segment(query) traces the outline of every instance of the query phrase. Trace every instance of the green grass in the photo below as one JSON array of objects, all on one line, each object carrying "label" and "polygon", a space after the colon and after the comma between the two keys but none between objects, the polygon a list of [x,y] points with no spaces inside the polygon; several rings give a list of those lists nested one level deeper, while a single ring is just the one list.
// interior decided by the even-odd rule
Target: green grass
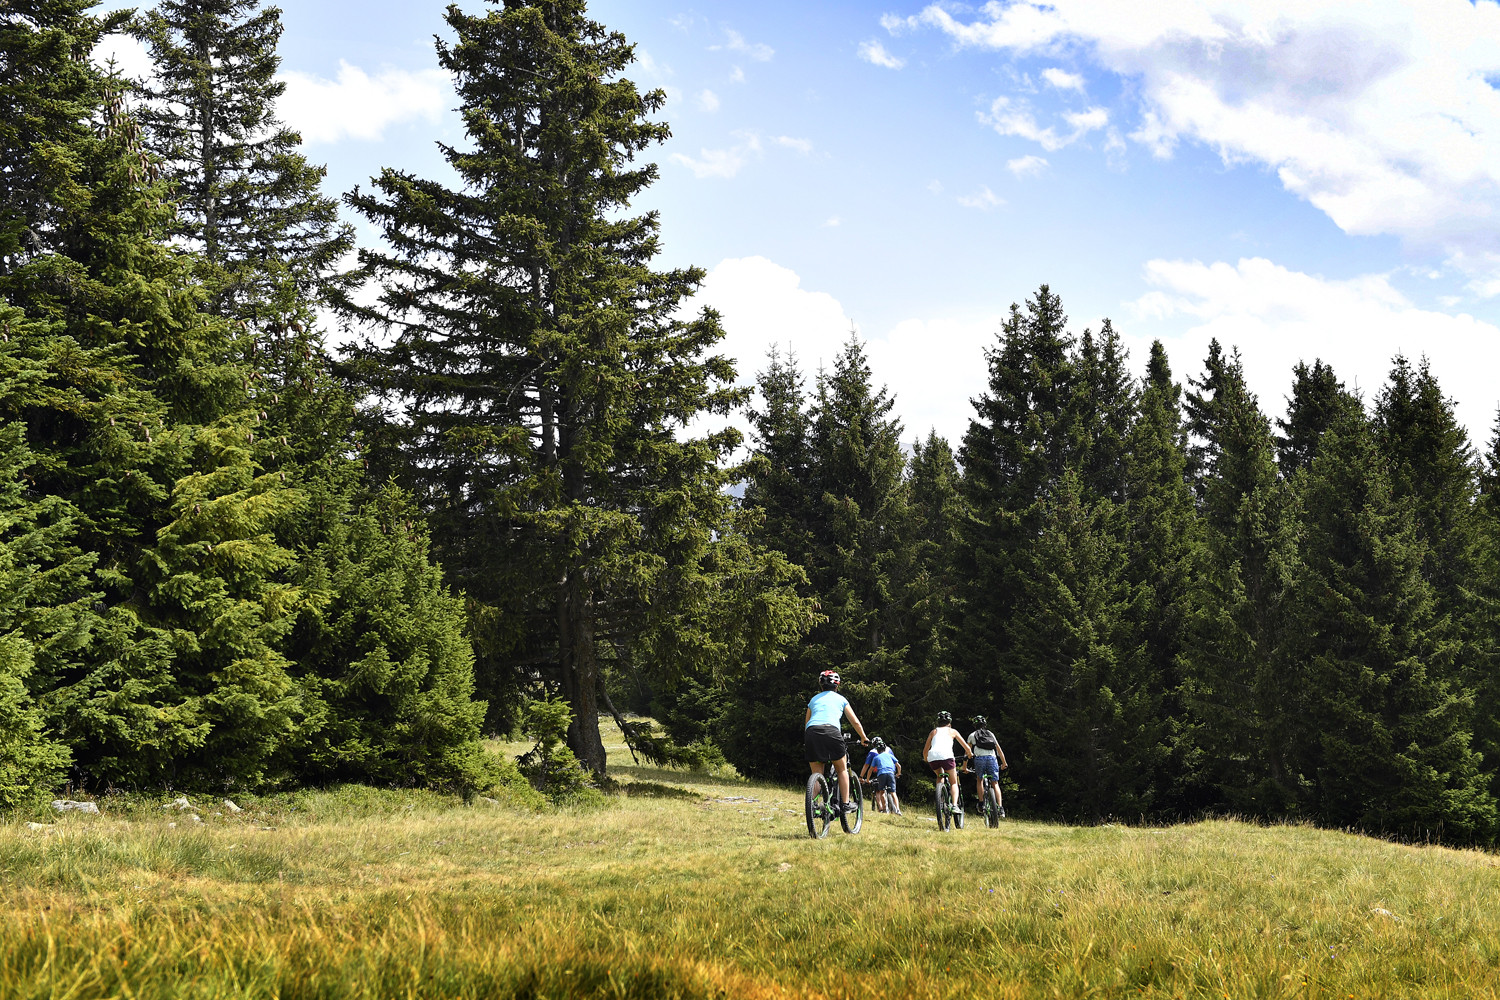
[{"label": "green grass", "polygon": [[915,801],[904,818],[868,816],[863,833],[815,842],[806,837],[800,792],[717,777],[636,767],[618,759],[625,792],[605,805],[543,812],[427,794],[346,789],[242,802],[248,809],[193,825],[155,800],[106,801],[103,816],[66,816],[38,832],[18,820],[0,828],[0,997],[168,997],[1045,997],[1485,997],[1500,989],[1500,866],[1486,853],[1394,844],[1310,828],[1211,822],[1162,829],[1082,828],[1018,821],[940,835]]}]

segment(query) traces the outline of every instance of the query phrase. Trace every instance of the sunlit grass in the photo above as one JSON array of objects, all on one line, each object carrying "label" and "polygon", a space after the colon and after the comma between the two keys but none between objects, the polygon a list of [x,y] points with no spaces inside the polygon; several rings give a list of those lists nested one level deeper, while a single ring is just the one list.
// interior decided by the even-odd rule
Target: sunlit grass
[{"label": "sunlit grass", "polygon": [[1020,821],[940,835],[915,801],[904,818],[869,816],[861,835],[808,839],[797,791],[630,765],[626,756],[618,773],[638,790],[599,807],[543,812],[426,794],[345,790],[248,803],[245,813],[216,816],[205,802],[200,826],[148,802],[96,816],[68,816],[37,832],[18,821],[0,829],[0,995],[7,997],[794,997],[1493,997],[1500,983],[1500,869],[1491,854],[1391,844],[1309,828],[1214,822],[1162,829],[1076,828]]}]

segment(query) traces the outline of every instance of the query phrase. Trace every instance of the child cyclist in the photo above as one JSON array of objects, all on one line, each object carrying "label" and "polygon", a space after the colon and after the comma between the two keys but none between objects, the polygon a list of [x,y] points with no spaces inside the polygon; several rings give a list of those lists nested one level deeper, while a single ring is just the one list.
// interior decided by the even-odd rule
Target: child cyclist
[{"label": "child cyclist", "polygon": [[804,740],[807,759],[812,773],[823,773],[825,761],[832,761],[838,777],[839,801],[835,809],[841,812],[849,799],[849,780],[847,751],[842,736],[841,721],[846,718],[858,734],[862,744],[868,744],[868,739],[851,705],[837,690],[841,682],[840,674],[831,670],[825,670],[819,676],[819,691],[813,695],[808,704],[804,721]]},{"label": "child cyclist", "polygon": [[970,752],[970,748],[958,731],[951,726],[952,719],[949,712],[943,711],[937,715],[937,726],[929,733],[924,749],[924,759],[939,782],[945,779],[950,782],[953,808],[956,812],[962,812],[955,747],[961,747],[966,757]]},{"label": "child cyclist", "polygon": [[877,810],[901,814],[896,788],[896,779],[900,776],[901,766],[894,753],[880,736],[875,736],[871,742],[871,749],[866,758],[861,773],[861,778],[868,779],[873,775],[875,782],[874,802]]},{"label": "child cyclist", "polygon": [[[976,798],[982,802],[984,793],[983,784],[984,776],[988,774],[996,779],[997,800],[1000,796],[999,781],[999,772],[1009,767],[995,734],[987,728],[987,719],[983,716],[975,716],[972,721],[976,729],[968,736],[968,741],[972,748],[972,757],[970,763],[976,778]],[[1002,800],[999,815],[1003,818],[1005,814]]]}]

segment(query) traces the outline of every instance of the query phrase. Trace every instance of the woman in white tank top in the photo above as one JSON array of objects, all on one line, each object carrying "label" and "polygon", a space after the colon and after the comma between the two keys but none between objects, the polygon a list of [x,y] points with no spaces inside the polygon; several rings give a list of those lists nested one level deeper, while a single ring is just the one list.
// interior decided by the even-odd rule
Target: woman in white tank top
[{"label": "woman in white tank top", "polygon": [[966,758],[973,752],[958,731],[951,727],[951,714],[945,711],[938,714],[936,727],[930,732],[924,747],[924,758],[930,769],[939,780],[943,780],[945,771],[950,785],[955,810],[962,812],[958,779],[955,746],[961,747]]}]

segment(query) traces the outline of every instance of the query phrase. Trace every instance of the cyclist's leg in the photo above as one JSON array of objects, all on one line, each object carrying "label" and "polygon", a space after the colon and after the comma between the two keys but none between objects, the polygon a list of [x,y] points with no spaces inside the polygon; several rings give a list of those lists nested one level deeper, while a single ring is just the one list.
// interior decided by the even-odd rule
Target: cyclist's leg
[{"label": "cyclist's leg", "polygon": [[949,771],[947,776],[950,783],[952,796],[953,808],[956,810],[961,810],[961,793],[957,767],[955,764],[954,768]]},{"label": "cyclist's leg", "polygon": [[847,768],[847,755],[833,762],[834,767],[838,777],[839,797],[840,804],[849,801],[849,776]]}]

